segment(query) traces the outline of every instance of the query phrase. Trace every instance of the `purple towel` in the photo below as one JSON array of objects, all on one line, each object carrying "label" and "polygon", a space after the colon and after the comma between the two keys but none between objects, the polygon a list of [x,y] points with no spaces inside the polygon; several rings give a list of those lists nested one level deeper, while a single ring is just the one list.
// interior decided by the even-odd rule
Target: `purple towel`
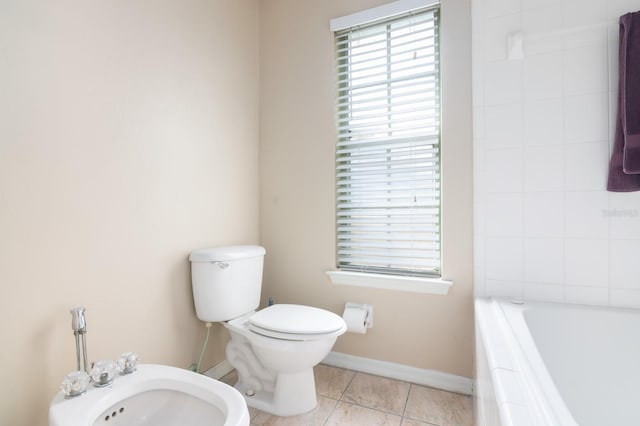
[{"label": "purple towel", "polygon": [[607,190],[612,191],[623,192],[640,190],[640,12],[632,12],[620,17],[619,66],[618,105],[615,139],[610,165]]}]

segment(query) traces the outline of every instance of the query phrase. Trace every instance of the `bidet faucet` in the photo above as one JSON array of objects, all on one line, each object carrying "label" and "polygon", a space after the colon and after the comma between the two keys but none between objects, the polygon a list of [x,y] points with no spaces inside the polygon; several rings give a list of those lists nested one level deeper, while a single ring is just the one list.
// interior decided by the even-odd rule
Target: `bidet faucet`
[{"label": "bidet faucet", "polygon": [[[81,306],[70,310],[72,317],[72,328],[74,332],[76,347],[77,371],[84,371],[88,373],[88,360],[86,345],[86,327],[85,308]],[[82,353],[82,358],[83,364],[81,369],[81,351]],[[82,349],[80,346],[80,341],[81,339]]]}]

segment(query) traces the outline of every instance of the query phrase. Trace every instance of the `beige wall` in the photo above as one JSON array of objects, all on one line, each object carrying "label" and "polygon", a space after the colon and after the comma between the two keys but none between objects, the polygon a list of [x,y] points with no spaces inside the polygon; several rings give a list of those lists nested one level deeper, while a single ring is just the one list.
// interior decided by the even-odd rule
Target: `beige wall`
[{"label": "beige wall", "polygon": [[471,376],[472,358],[472,201],[470,5],[468,0],[442,0],[442,52],[444,211],[443,225],[444,243],[444,276],[455,281],[448,297],[332,285],[323,272],[334,268],[334,70],[333,36],[329,29],[329,19],[387,3],[379,0],[304,0],[271,0],[261,2],[260,27],[261,82],[260,86],[261,130],[260,178],[261,182],[261,242],[267,248],[263,300],[272,295],[279,302],[291,302],[319,306],[341,314],[345,301],[365,302],[373,305],[375,311],[374,328],[365,335],[347,334],[339,338],[334,350],[350,354],[467,376]]},{"label": "beige wall", "polygon": [[[205,327],[196,319],[191,296],[188,254],[194,248],[219,244],[258,243],[258,5],[256,0],[160,0],[64,1],[7,0],[0,2],[0,314],[0,425],[46,425],[48,405],[64,375],[75,368],[74,343],[68,310],[78,303],[87,306],[89,359],[113,359],[126,350],[138,351],[143,361],[187,367],[198,358]],[[215,325],[205,369],[224,359],[225,332]]]},{"label": "beige wall", "polygon": [[[79,303],[87,306],[89,360],[112,358],[129,349],[139,352],[143,360],[186,367],[197,359],[204,331],[193,310],[187,255],[193,248],[224,244],[261,242],[267,249],[263,297],[324,307],[340,313],[345,300],[368,302],[375,306],[375,328],[366,335],[344,335],[334,349],[346,353],[470,376],[471,372],[471,202],[469,1],[443,0],[443,133],[445,276],[456,281],[448,297],[331,286],[323,272],[334,266],[334,213],[333,48],[328,19],[384,3],[380,0],[329,1],[273,0],[252,0],[123,1],[93,2],[10,0],[0,3],[0,374],[0,425],[45,425],[49,402],[64,375],[75,367],[74,346],[68,310]],[[215,324],[204,369],[222,360],[226,333]],[[261,51],[258,82],[258,46]]]}]

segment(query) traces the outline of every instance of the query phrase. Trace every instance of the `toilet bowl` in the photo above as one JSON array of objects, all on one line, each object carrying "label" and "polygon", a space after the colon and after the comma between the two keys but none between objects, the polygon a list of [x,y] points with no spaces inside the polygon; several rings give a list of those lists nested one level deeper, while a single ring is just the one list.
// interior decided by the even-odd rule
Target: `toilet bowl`
[{"label": "toilet bowl", "polygon": [[255,408],[281,416],[295,415],[312,410],[317,404],[313,367],[324,359],[333,346],[338,336],[345,332],[346,326],[342,318],[330,312],[311,307],[298,305],[274,305],[260,311],[250,313],[239,318],[225,323],[231,337],[226,349],[227,360],[237,369],[239,379],[235,387],[246,396],[248,404]]},{"label": "toilet bowl", "polygon": [[310,411],[317,406],[313,369],[330,351],[338,337],[346,331],[346,324],[340,316],[326,310],[302,305],[278,304],[256,311],[260,296],[264,248],[257,246],[232,246],[193,251],[191,255],[193,294],[198,318],[207,322],[222,322],[229,331],[230,339],[226,347],[227,361],[238,371],[238,381],[235,386],[244,396],[249,406],[280,416],[291,416]]}]

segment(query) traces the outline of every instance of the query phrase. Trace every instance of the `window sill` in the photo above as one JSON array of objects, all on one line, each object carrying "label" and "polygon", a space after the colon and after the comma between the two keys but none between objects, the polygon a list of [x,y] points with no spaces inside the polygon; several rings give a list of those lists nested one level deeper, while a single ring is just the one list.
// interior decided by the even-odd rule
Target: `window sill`
[{"label": "window sill", "polygon": [[437,278],[413,277],[395,276],[367,273],[340,271],[327,271],[326,273],[329,277],[334,285],[344,285],[393,290],[409,292],[442,295],[447,295],[450,288],[454,282]]}]

